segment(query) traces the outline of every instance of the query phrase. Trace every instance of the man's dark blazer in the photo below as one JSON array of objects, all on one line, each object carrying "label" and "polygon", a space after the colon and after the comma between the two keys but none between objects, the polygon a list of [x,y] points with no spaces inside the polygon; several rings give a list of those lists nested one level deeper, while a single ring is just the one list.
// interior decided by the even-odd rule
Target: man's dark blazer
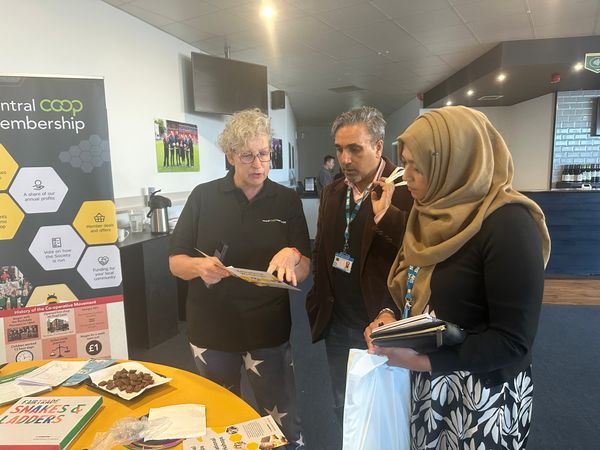
[{"label": "man's dark blazer", "polygon": [[[398,313],[398,309],[387,289],[387,279],[390,268],[397,254],[403,238],[407,217],[414,201],[404,185],[395,189],[390,207],[379,223],[375,225],[373,211],[369,201],[368,218],[363,232],[361,258],[359,265],[361,290],[370,321],[384,308],[391,308]],[[346,186],[343,177],[326,186],[320,201],[315,247],[313,254],[313,266],[314,284],[307,296],[306,307],[311,327],[313,343],[323,338],[323,334],[330,322],[335,302],[345,299],[334,299],[333,274],[334,269],[332,265],[335,254],[341,248],[334,248],[335,221],[340,217],[339,208],[345,204]],[[397,167],[384,157],[386,163],[382,176],[386,177]]]}]

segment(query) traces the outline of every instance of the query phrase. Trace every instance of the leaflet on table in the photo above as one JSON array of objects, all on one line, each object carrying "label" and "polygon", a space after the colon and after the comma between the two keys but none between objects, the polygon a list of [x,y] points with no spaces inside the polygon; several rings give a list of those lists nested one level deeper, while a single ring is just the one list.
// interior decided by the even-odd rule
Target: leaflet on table
[{"label": "leaflet on table", "polygon": [[0,378],[0,405],[11,403],[25,396],[29,396],[48,391],[52,389],[50,386],[26,385],[21,385],[15,380],[20,376],[35,370],[38,367],[33,367],[4,376]]},{"label": "leaflet on table", "polygon": [[92,359],[87,362],[87,364],[75,374],[66,380],[62,385],[68,387],[75,386],[80,384],[88,378],[90,374],[113,364],[118,360],[113,359],[109,359],[99,360]]},{"label": "leaflet on table", "polygon": [[187,439],[183,441],[183,450],[232,450],[253,448],[262,450],[271,449],[285,445],[289,443],[271,416],[266,416],[261,418],[225,427],[217,427],[207,428],[206,435],[200,438]]},{"label": "leaflet on table", "polygon": [[255,284],[259,286],[265,286],[269,287],[282,288],[290,290],[301,291],[297,288],[284,282],[279,281],[273,274],[268,272],[248,269],[236,268],[232,266],[229,266],[225,268],[233,275],[242,279],[247,282]]},{"label": "leaflet on table", "polygon": [[[150,408],[148,416],[148,423],[149,427],[144,437],[144,441],[148,441],[184,438],[196,438],[206,435],[206,417],[205,406],[200,404],[178,404],[157,408]],[[154,423],[159,423],[158,427],[153,426]],[[166,420],[167,426],[163,426]]]},{"label": "leaflet on table", "polygon": [[24,375],[17,378],[18,384],[24,384],[45,385],[54,387],[61,384],[80,370],[86,365],[87,361],[58,361],[54,360]]}]

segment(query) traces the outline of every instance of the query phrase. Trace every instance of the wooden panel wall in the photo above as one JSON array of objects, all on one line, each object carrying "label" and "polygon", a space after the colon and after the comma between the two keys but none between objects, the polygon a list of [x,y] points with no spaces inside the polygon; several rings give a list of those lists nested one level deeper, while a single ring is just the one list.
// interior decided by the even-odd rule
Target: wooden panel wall
[{"label": "wooden panel wall", "polygon": [[544,212],[552,241],[552,250],[546,273],[554,275],[570,275],[579,276],[600,275],[600,191],[552,191],[550,192],[525,192],[523,193],[538,203]]}]

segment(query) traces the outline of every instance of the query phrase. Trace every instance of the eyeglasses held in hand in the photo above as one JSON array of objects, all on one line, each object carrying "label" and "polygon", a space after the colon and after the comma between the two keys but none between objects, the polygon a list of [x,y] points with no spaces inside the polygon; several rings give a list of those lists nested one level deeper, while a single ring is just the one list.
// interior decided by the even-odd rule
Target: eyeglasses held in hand
[{"label": "eyeglasses held in hand", "polygon": [[254,162],[255,158],[258,158],[262,162],[269,162],[271,159],[271,151],[261,151],[256,154],[250,153],[243,153],[238,155],[241,162],[246,164],[250,164]]}]

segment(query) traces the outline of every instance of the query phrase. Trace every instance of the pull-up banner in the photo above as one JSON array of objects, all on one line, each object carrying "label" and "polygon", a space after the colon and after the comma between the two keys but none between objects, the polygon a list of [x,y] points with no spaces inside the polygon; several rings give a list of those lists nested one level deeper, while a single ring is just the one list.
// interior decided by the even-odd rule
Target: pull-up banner
[{"label": "pull-up banner", "polygon": [[117,246],[117,226],[112,184],[108,130],[103,79],[24,76],[0,76],[0,361],[18,361],[69,357],[100,358],[104,357],[127,358],[119,250]]}]

